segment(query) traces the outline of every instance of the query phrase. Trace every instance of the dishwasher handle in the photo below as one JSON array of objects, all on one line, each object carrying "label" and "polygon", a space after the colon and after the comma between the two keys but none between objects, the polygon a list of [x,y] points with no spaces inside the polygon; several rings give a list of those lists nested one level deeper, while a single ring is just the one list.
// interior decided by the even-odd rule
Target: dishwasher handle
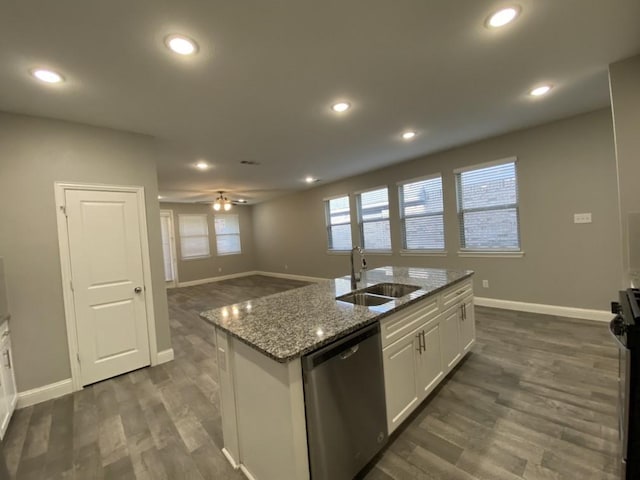
[{"label": "dishwasher handle", "polygon": [[379,335],[380,331],[378,321],[373,324],[362,328],[351,334],[315,351],[303,356],[302,361],[303,371],[309,371],[323,363],[333,358],[337,357],[342,360],[346,360],[358,352],[359,344],[370,337],[375,335]]},{"label": "dishwasher handle", "polygon": [[359,348],[359,344],[358,344],[345,351],[340,354],[340,358],[343,360],[346,360],[357,352]]}]

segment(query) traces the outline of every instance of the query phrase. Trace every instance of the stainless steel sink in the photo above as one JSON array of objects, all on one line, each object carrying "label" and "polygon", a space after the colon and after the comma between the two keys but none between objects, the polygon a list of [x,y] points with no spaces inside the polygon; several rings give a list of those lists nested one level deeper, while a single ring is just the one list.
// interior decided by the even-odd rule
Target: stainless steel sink
[{"label": "stainless steel sink", "polygon": [[354,292],[337,297],[336,300],[351,303],[356,305],[367,306],[374,306],[383,304],[389,302],[393,301],[393,298],[372,294],[361,292]]},{"label": "stainless steel sink", "polygon": [[392,283],[380,283],[364,289],[363,292],[389,297],[397,298],[402,297],[420,289],[420,287],[411,285],[400,284]]}]

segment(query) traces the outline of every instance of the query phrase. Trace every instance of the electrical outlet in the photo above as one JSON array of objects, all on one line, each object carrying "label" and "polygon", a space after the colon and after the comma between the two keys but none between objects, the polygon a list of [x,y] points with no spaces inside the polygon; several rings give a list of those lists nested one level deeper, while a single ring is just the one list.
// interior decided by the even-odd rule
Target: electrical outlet
[{"label": "electrical outlet", "polygon": [[482,284],[483,288],[489,288],[489,281],[485,279],[486,280],[482,280]]},{"label": "electrical outlet", "polygon": [[592,223],[592,217],[591,213],[576,213],[578,214],[574,214],[574,223],[578,224],[579,223]]},{"label": "electrical outlet", "polygon": [[219,267],[218,270],[218,272],[222,272],[222,267]]},{"label": "electrical outlet", "polygon": [[285,270],[288,270],[288,264],[285,264],[284,267]]}]

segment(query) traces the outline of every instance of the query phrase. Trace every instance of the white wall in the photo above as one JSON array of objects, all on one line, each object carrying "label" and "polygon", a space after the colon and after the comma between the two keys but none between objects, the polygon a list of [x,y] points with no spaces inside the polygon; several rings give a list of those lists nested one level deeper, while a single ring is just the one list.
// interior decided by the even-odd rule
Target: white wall
[{"label": "white wall", "polygon": [[640,179],[640,55],[612,64],[609,69],[611,97],[615,132],[620,213],[622,234],[622,267],[625,274],[622,285],[629,286],[627,277],[633,269],[637,277],[635,281],[640,285],[640,189],[637,184]]},{"label": "white wall", "polygon": [[[389,185],[393,255],[367,255],[369,265],[376,266],[391,264],[475,269],[475,295],[505,300],[604,310],[615,296],[621,274],[616,175],[611,110],[605,109],[563,120],[503,135],[396,165],[273,200],[254,207],[254,236],[260,270],[326,277],[349,274],[349,257],[327,253],[327,245],[323,199],[382,185]],[[459,244],[454,169],[504,158],[517,156],[520,203],[521,244],[525,254],[523,258],[463,258],[458,255]],[[446,257],[401,256],[399,252],[401,240],[398,200],[396,182],[439,172],[443,175],[445,213]],[[593,224],[573,224],[573,213],[592,212]],[[481,288],[483,278],[489,281],[490,289]],[[362,244],[356,235],[353,243]]]},{"label": "white wall", "polygon": [[0,245],[0,255],[5,258],[9,303],[12,315],[11,328],[16,376],[19,392],[71,378],[63,302],[54,195],[54,182],[59,181],[143,186],[145,190],[158,351],[170,348],[167,301],[164,283],[154,143],[150,137],[27,116],[0,113]]},{"label": "white wall", "polygon": [[[214,221],[214,212],[210,205],[202,204],[172,203],[161,203],[161,209],[174,211],[174,228],[175,232],[178,276],[180,283],[195,281],[255,270],[256,265],[254,250],[252,228],[252,207],[236,205],[229,213],[238,215],[242,253],[231,255],[217,255]],[[181,258],[181,242],[179,232],[179,214],[206,214],[208,219],[210,256],[205,258],[189,259],[185,260]]]}]

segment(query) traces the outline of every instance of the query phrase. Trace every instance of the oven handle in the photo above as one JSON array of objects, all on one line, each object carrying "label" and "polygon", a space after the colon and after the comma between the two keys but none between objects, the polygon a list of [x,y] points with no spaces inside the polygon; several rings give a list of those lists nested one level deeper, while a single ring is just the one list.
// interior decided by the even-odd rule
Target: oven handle
[{"label": "oven handle", "polygon": [[622,317],[620,315],[616,315],[610,322],[609,326],[609,330],[611,335],[617,343],[620,348],[627,349],[626,345],[620,340],[619,336],[614,333],[616,330],[616,324],[620,324],[624,325]]}]

